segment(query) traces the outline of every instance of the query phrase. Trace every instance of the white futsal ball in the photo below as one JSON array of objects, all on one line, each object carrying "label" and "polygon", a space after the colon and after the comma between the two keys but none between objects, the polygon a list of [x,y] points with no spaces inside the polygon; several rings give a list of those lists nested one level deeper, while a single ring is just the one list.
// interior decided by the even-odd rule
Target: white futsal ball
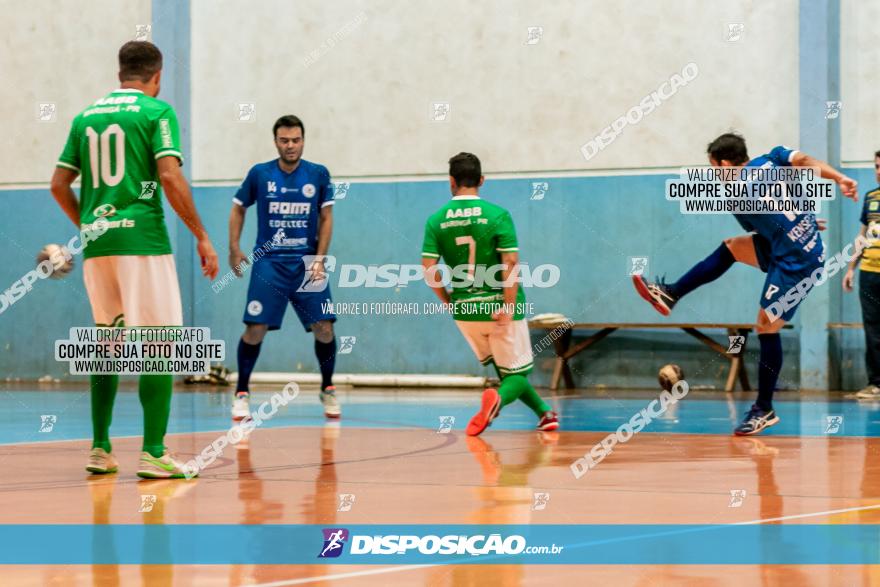
[{"label": "white futsal ball", "polygon": [[675,364],[667,364],[661,368],[658,374],[658,380],[662,388],[667,391],[671,391],[675,384],[684,379],[684,374],[681,368]]},{"label": "white futsal ball", "polygon": [[69,250],[64,246],[57,244],[47,244],[39,253],[36,260],[38,266],[47,260],[51,265],[52,271],[49,277],[56,279],[62,278],[71,272],[74,266],[73,257]]}]

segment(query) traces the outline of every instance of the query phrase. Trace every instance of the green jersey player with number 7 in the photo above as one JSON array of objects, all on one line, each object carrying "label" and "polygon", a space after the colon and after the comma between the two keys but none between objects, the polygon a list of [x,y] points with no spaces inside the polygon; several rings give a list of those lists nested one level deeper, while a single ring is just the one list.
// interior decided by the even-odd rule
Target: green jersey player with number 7
[{"label": "green jersey player with number 7", "polygon": [[[503,407],[520,398],[540,419],[536,428],[540,431],[552,431],[559,427],[558,416],[537,393],[526,378],[533,366],[533,357],[528,327],[523,314],[525,298],[517,279],[518,247],[515,229],[510,213],[501,207],[481,199],[478,194],[484,180],[479,159],[471,153],[460,153],[449,160],[449,177],[452,199],[428,219],[425,230],[422,259],[428,284],[444,304],[452,304],[456,324],[482,364],[494,366],[502,380],[499,389],[484,389],[480,411],[469,422],[465,433],[475,437],[485,430]],[[441,258],[452,270],[452,291],[448,291],[439,278],[438,263]]]},{"label": "green jersey player with number 7", "polygon": [[[74,118],[67,142],[52,178],[51,192],[63,211],[82,232],[105,231],[84,249],[83,274],[95,324],[108,327],[182,327],[182,307],[176,270],[164,218],[161,196],[163,190],[171,206],[197,238],[203,274],[213,280],[218,270],[218,257],[196,211],[188,184],[180,169],[183,161],[176,114],[170,105],[158,99],[163,55],[152,42],[134,41],[124,44],[119,51],[119,79],[122,87],[97,100]],[[143,447],[137,474],[145,478],[184,478],[183,466],[165,449],[164,438],[170,413],[173,376],[169,374],[143,375],[139,379],[139,396],[144,412]],[[109,432],[119,375],[94,373],[91,377],[91,401],[93,444],[86,469],[94,474],[114,473],[118,465],[112,453]],[[79,175],[82,179],[79,200],[70,187]]]}]

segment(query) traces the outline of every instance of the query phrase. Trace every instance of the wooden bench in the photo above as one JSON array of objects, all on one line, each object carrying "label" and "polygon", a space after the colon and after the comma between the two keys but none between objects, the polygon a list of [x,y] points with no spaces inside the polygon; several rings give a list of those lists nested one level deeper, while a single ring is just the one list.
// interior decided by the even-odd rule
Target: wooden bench
[{"label": "wooden bench", "polygon": [[[557,356],[551,381],[551,390],[558,390],[560,381],[564,379],[566,388],[571,389],[575,387],[568,361],[591,346],[620,329],[638,330],[681,329],[730,361],[730,366],[725,387],[726,392],[734,391],[737,380],[743,390],[751,390],[746,370],[743,364],[742,357],[745,352],[749,334],[756,328],[756,324],[738,323],[575,323],[530,321],[529,328],[536,330],[557,331],[557,337],[553,340],[555,352]],[[736,352],[728,353],[728,346],[720,344],[701,331],[707,329],[719,329],[726,330],[729,336],[740,335],[744,337],[742,347]],[[596,332],[577,344],[571,345],[574,330],[590,330]],[[792,328],[789,323],[784,328]]]}]

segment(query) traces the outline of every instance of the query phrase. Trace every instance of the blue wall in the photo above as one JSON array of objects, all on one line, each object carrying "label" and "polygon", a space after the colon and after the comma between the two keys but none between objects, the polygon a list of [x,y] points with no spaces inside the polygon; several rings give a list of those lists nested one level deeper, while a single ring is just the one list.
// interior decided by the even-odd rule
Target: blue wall
[{"label": "blue wall", "polygon": [[[556,287],[526,291],[536,313],[559,312],[581,322],[655,322],[663,320],[633,292],[628,273],[629,256],[649,256],[649,274],[665,274],[672,280],[718,246],[722,239],[743,232],[731,216],[685,216],[663,198],[664,175],[549,179],[550,189],[544,200],[530,200],[532,179],[488,180],[482,196],[510,209],[517,225],[523,260],[533,266],[549,262],[560,266],[561,280]],[[419,263],[424,219],[449,198],[447,182],[355,183],[335,208],[335,231],[331,251],[342,264]],[[339,318],[336,334],[357,336],[354,352],[339,357],[339,372],[483,373],[448,316],[350,316]],[[53,361],[53,341],[66,336],[68,328],[92,323],[79,268],[67,279],[38,281],[34,290],[0,314],[0,373],[5,377],[35,378],[45,374],[65,378],[63,367]],[[682,332],[619,332],[572,362],[580,385],[652,386],[657,368],[665,362],[679,362],[695,384],[722,386],[726,363]],[[47,242],[67,242],[75,230],[45,190],[0,191],[0,208],[9,211],[0,228],[0,240],[8,254],[0,269],[0,286],[4,289],[34,266],[35,253]],[[736,266],[718,281],[687,297],[676,308],[673,320],[687,322],[751,322],[755,318],[762,274],[749,267]],[[208,327],[228,344],[228,365],[234,369],[234,347],[241,332],[247,282],[242,279],[215,293],[197,267],[179,258],[178,267],[194,267],[192,296],[184,294],[186,319],[193,324]],[[259,370],[315,372],[311,335],[306,335],[291,313],[282,330],[268,337],[258,366]],[[197,205],[225,265],[229,206],[234,187],[196,188]],[[859,387],[864,377],[862,333],[855,331],[832,334],[832,352],[839,353],[844,388]],[[398,289],[333,289],[336,302],[434,302],[434,297],[421,283]],[[780,386],[793,389],[799,385],[798,328],[785,334],[787,357]],[[843,201],[843,239],[850,239],[858,229],[859,206]],[[843,320],[861,321],[856,293],[843,296]],[[547,381],[553,353],[546,350],[538,360],[538,381]],[[874,181],[870,169],[850,170],[865,189]],[[249,246],[254,240],[254,219],[249,217],[242,243]],[[747,361],[753,381],[755,360]],[[179,255],[184,235],[177,234]],[[185,230],[176,221],[171,231]],[[840,287],[840,275],[830,285]]]}]

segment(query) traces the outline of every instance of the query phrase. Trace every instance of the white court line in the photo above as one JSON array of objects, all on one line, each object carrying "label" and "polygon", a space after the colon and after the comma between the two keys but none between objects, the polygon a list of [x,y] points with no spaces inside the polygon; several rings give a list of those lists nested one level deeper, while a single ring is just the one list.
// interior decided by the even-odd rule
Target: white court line
[{"label": "white court line", "polygon": [[[452,563],[438,563],[427,565],[413,565],[383,568],[330,575],[314,578],[295,579],[254,585],[253,587],[281,587],[290,585],[305,584],[338,579],[354,578],[364,576],[398,572],[446,565]],[[731,526],[744,525],[752,525],[789,520],[823,516],[858,511],[880,509],[880,504],[868,506],[862,506],[795,515],[726,524]]]},{"label": "white court line", "polygon": [[880,509],[880,504],[868,506],[862,506],[811,513],[786,516],[742,522],[732,523],[729,525],[754,525],[766,523],[814,517],[818,517],[835,514],[877,509]]}]

